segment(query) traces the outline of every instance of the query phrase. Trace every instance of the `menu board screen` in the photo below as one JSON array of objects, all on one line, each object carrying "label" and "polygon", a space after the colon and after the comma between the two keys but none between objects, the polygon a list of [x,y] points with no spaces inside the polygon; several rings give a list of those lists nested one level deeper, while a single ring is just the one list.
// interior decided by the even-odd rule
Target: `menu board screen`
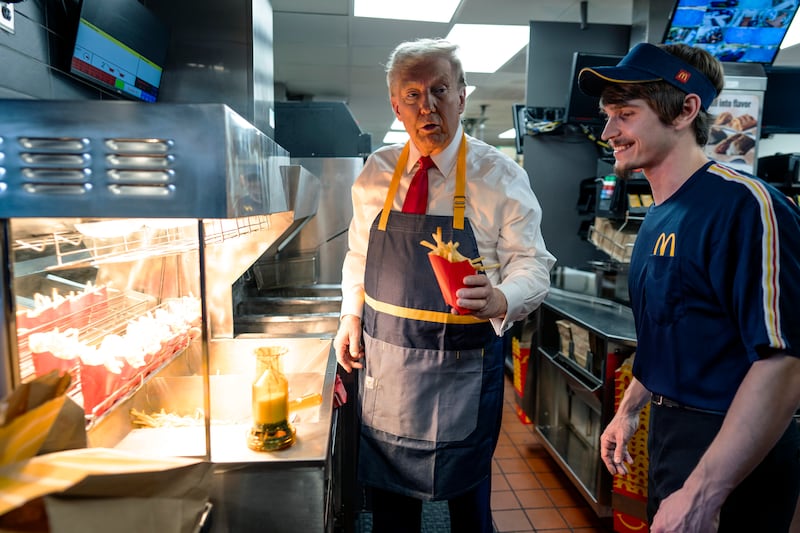
[{"label": "menu board screen", "polygon": [[70,67],[70,72],[103,88],[122,96],[147,102],[155,102],[158,97],[169,40],[169,31],[166,25],[136,0],[83,0]]},{"label": "menu board screen", "polygon": [[722,62],[744,62],[770,64],[774,61],[789,27],[798,9],[798,0],[678,0],[672,13],[664,38],[665,44],[682,43],[706,49]]}]

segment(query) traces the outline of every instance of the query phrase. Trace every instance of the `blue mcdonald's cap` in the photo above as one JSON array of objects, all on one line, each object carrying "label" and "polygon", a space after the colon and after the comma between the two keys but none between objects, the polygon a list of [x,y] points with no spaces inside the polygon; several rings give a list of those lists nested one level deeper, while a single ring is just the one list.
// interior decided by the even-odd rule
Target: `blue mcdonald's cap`
[{"label": "blue mcdonald's cap", "polygon": [[623,59],[615,66],[582,68],[578,80],[579,88],[585,93],[592,96],[600,96],[604,88],[610,84],[643,83],[663,80],[687,94],[697,94],[700,98],[703,109],[707,110],[717,95],[717,89],[704,74],[684,61],[655,45],[648,43],[640,43],[633,47]]}]

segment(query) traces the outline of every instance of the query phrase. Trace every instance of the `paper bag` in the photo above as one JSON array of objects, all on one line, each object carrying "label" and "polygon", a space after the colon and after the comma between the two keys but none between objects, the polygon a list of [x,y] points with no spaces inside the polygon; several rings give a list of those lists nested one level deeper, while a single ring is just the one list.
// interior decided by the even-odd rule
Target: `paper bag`
[{"label": "paper bag", "polygon": [[457,262],[450,262],[445,258],[430,252],[428,256],[438,284],[445,302],[453,308],[459,314],[467,314],[472,311],[457,306],[457,302],[456,291],[465,286],[462,279],[466,276],[476,274],[476,270],[472,265],[469,260],[465,260]]},{"label": "paper bag", "polygon": [[[138,533],[144,531],[156,531],[160,533],[191,533],[196,527],[209,499],[212,473],[212,465],[197,459],[175,458],[152,458],[111,449],[92,448],[48,454],[0,468],[0,515],[16,508],[45,501],[47,531],[55,533],[71,533],[87,531],[112,531],[116,533]],[[4,517],[0,516],[0,531],[10,526],[3,519],[15,515],[13,511]]]},{"label": "paper bag", "polygon": [[0,453],[0,465],[21,461],[41,453],[86,447],[85,419],[82,408],[66,395],[70,380],[69,374],[60,374],[53,372],[17,387],[0,405]]}]

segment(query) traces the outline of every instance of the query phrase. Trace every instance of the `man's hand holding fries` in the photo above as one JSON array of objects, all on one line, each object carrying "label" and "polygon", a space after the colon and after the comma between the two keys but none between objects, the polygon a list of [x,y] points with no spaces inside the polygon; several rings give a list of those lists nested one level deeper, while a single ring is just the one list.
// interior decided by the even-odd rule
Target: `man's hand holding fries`
[{"label": "man's hand holding fries", "polygon": [[498,289],[493,287],[488,277],[484,275],[476,274],[477,275],[466,276],[463,281],[466,287],[460,289],[456,292],[457,300],[457,305],[461,308],[471,310],[471,314],[481,319],[502,318],[505,316],[507,309],[507,301],[504,294]]}]

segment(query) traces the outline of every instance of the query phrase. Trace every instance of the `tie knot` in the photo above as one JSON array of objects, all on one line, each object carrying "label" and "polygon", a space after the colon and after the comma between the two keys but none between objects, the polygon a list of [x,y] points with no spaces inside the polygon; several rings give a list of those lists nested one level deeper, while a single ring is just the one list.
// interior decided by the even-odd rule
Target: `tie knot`
[{"label": "tie knot", "polygon": [[419,159],[420,169],[423,170],[427,170],[432,167],[434,166],[433,159],[429,156],[423,156]]}]

